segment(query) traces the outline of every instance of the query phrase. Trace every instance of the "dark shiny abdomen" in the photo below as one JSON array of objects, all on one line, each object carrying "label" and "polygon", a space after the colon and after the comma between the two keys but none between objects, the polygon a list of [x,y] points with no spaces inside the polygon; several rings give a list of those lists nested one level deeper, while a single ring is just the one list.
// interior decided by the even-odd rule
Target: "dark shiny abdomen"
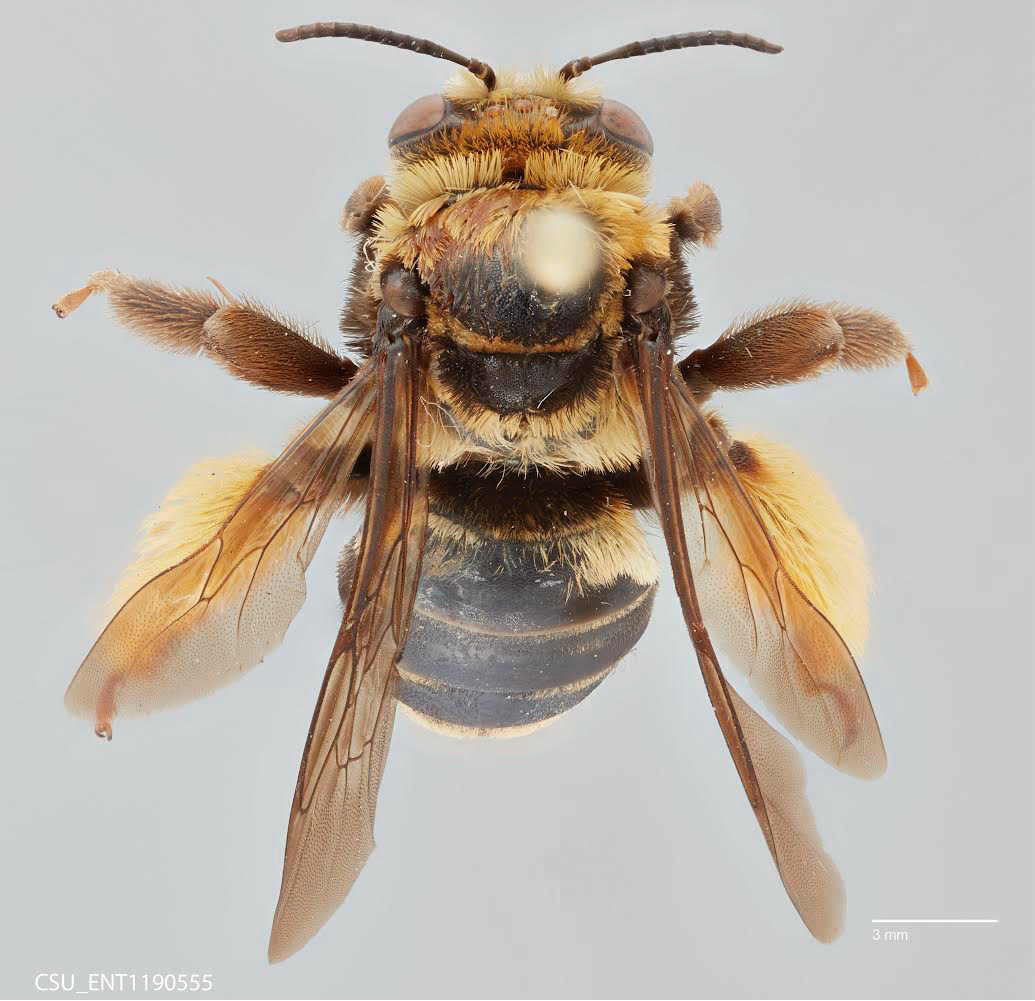
[{"label": "dark shiny abdomen", "polygon": [[420,584],[400,672],[398,698],[430,723],[471,731],[499,731],[538,724],[560,714],[586,697],[638,640],[649,620],[656,588],[621,575],[613,584],[572,595],[573,575],[569,568],[536,569],[542,562],[529,543],[496,541],[464,554],[458,567],[438,576],[427,572]]}]

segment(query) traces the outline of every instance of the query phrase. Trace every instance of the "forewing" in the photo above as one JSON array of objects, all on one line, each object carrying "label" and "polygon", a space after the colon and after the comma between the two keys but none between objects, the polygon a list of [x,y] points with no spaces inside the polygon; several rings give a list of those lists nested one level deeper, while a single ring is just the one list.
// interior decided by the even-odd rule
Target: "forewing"
[{"label": "forewing", "polygon": [[301,764],[289,822],[282,884],[269,946],[270,962],[283,960],[301,948],[325,923],[342,902],[373,849],[373,829],[376,799],[394,720],[396,667],[404,646],[421,566],[427,518],[426,470],[417,462],[426,414],[423,400],[424,364],[422,351],[405,336],[382,357],[366,514],[353,581],[342,624],[318,700]]},{"label": "forewing", "polygon": [[800,756],[790,742],[753,710],[725,680],[721,678],[725,692],[722,701],[729,709],[728,723],[722,725],[728,745],[737,740],[750,767],[749,779],[743,783],[787,893],[810,933],[821,942],[832,942],[843,932],[846,915],[846,893],[842,877],[831,857],[825,852],[806,793],[806,773]]},{"label": "forewing", "polygon": [[71,713],[96,720],[97,733],[110,736],[113,717],[141,715],[196,699],[240,677],[278,645],[306,596],[304,575],[331,517],[343,502],[355,462],[369,438],[373,422],[376,374],[370,365],[297,435],[281,456],[266,468],[216,534],[191,556],[157,575],[130,597],[102,633],[72,681],[64,700]]},{"label": "forewing", "polygon": [[858,777],[873,778],[885,772],[886,756],[879,728],[864,684],[849,649],[827,618],[805,597],[783,567],[767,530],[737,477],[727,454],[681,379],[674,378],[669,393],[668,418],[671,424],[688,557],[705,624],[718,646],[746,676],[774,717],[796,738],[835,768]]},{"label": "forewing", "polygon": [[822,942],[832,942],[843,930],[846,911],[846,896],[842,876],[824,848],[806,794],[806,774],[800,757],[790,742],[745,703],[720,672],[706,629],[690,629],[712,705],[747,795],[789,897],[811,934]]},{"label": "forewing", "polygon": [[641,338],[636,373],[637,386],[628,394],[638,396],[642,411],[641,432],[645,458],[657,510],[670,554],[674,582],[714,711],[745,790],[789,896],[812,935],[825,942],[836,938],[844,924],[845,896],[842,878],[823,848],[805,793],[805,772],[794,748],[739,697],[723,676],[703,616],[696,581],[694,538],[684,527],[686,485],[692,473],[688,449],[684,447],[682,424],[675,420],[675,405],[670,387],[671,359],[662,342]]}]

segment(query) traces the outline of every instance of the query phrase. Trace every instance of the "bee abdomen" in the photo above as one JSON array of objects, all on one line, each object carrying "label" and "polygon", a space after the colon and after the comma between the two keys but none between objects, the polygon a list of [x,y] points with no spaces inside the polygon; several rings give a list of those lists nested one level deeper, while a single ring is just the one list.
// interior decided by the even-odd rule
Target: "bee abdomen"
[{"label": "bee abdomen", "polygon": [[657,584],[640,582],[622,573],[608,585],[578,589],[576,569],[568,564],[542,568],[541,551],[533,543],[495,540],[482,547],[464,552],[461,564],[447,573],[427,573],[420,582],[407,644],[400,666],[399,699],[429,725],[454,732],[506,734],[546,722],[584,699],[632,648],[647,626]]}]

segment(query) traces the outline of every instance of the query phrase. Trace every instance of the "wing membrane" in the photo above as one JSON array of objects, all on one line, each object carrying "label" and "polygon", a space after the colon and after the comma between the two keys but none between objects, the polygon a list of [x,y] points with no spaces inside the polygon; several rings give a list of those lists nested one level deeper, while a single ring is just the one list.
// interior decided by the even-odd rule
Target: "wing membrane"
[{"label": "wing membrane", "polygon": [[301,948],[322,926],[342,902],[373,849],[373,829],[376,799],[387,753],[395,711],[396,663],[402,654],[420,572],[427,518],[426,472],[418,465],[417,454],[422,435],[424,365],[422,352],[405,337],[382,357],[366,514],[353,581],[342,624],[318,701],[302,761],[289,821],[282,884],[269,945],[270,962],[283,960]]},{"label": "wing membrane", "polygon": [[866,689],[850,651],[831,623],[804,596],[783,567],[769,535],[725,453],[682,380],[672,380],[669,411],[682,498],[682,518],[688,556],[705,623],[717,644],[745,674],[774,717],[796,738],[835,768],[858,777],[873,778],[885,772],[886,757],[880,732]]},{"label": "wing membrane", "polygon": [[90,651],[66,693],[66,706],[76,715],[95,719],[98,734],[110,736],[114,716],[137,716],[196,699],[238,678],[277,646],[306,595],[304,575],[329,521],[343,501],[356,459],[369,438],[374,415],[375,373],[370,365],[298,434],[281,456],[263,471],[216,534],[195,553],[149,580],[124,603]]},{"label": "wing membrane", "polygon": [[[722,675],[706,623],[716,622],[728,645],[750,655],[741,664],[772,681],[760,687],[796,731],[848,770],[872,774],[885,758],[865,690],[862,716],[854,685],[862,686],[850,656],[829,624],[800,594],[784,572],[763,527],[708,425],[677,377],[671,380],[672,362],[666,339],[640,336],[635,392],[642,407],[641,435],[655,502],[670,554],[674,581],[712,705],[743,785],[789,897],[812,934],[823,942],[835,939],[844,925],[845,896],[842,878],[823,848],[805,793],[805,772],[794,747],[743,701]],[[813,705],[839,696],[838,713],[813,710]],[[808,628],[819,629],[823,642],[809,642]],[[793,648],[798,659],[788,662],[784,650]],[[833,671],[825,659],[832,651],[836,656]],[[845,686],[845,657],[852,670]],[[722,603],[727,601],[738,613],[732,615]],[[784,698],[784,688],[790,688],[794,697]]]},{"label": "wing membrane", "polygon": [[842,878],[834,862],[825,851],[806,794],[806,777],[801,758],[790,743],[740,698],[727,682],[726,689],[730,707],[752,767],[761,807],[752,803],[787,893],[810,933],[820,941],[831,942],[842,933],[846,915],[846,894]]}]

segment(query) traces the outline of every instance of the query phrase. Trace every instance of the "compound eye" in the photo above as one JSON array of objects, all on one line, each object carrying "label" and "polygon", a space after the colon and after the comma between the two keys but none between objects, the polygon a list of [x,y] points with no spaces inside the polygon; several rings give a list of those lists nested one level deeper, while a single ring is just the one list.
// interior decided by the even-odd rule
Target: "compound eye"
[{"label": "compound eye", "polygon": [[652,137],[644,122],[634,110],[618,101],[604,99],[600,114],[600,120],[607,132],[614,138],[652,155],[654,149]]},{"label": "compound eye", "polygon": [[391,146],[429,131],[439,125],[446,115],[446,104],[442,95],[435,94],[423,97],[413,102],[400,113],[390,131],[387,145]]}]

